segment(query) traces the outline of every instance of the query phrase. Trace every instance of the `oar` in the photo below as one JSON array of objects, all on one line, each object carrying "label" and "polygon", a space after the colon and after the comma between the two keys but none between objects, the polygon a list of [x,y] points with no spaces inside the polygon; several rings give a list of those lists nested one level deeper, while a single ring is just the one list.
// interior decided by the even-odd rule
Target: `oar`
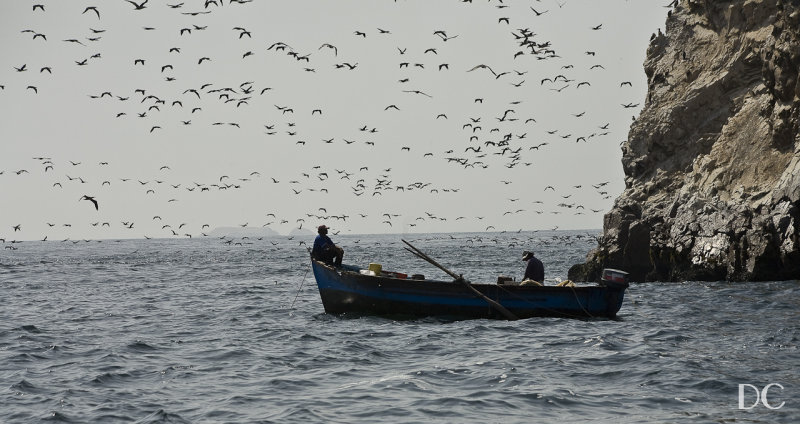
[{"label": "oar", "polygon": [[469,282],[464,279],[462,275],[457,275],[453,272],[447,269],[431,258],[426,254],[402,238],[401,240],[412,249],[406,249],[406,250],[434,265],[452,277],[457,281],[463,284],[475,294],[482,298],[491,306],[509,320],[517,320],[517,317],[507,309],[497,302],[489,298],[472,286]]}]

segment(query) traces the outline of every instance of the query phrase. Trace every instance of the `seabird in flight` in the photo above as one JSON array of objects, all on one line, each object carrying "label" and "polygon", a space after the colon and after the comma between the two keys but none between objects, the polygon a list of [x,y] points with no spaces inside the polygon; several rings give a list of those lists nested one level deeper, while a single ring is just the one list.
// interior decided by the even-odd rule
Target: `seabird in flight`
[{"label": "seabird in flight", "polygon": [[90,11],[90,10],[95,12],[99,20],[100,18],[100,14],[98,9],[94,6],[89,6],[85,8],[85,10],[81,13],[84,14],[88,11]]},{"label": "seabird in flight", "polygon": [[83,195],[79,200],[87,200],[91,201],[94,205],[96,210],[99,210],[99,206],[98,203],[95,198],[87,195]]},{"label": "seabird in flight", "polygon": [[131,0],[125,0],[128,2],[132,4],[135,8],[134,10],[141,10],[145,8],[149,0],[144,0],[142,3],[138,4]]}]

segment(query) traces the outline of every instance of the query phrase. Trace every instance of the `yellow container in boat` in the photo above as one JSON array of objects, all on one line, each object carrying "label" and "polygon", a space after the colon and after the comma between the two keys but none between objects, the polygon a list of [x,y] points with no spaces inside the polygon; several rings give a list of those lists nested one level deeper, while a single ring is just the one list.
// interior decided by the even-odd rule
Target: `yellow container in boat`
[{"label": "yellow container in boat", "polygon": [[373,272],[377,277],[381,274],[382,268],[381,264],[375,263],[370,263],[368,267],[368,270]]}]

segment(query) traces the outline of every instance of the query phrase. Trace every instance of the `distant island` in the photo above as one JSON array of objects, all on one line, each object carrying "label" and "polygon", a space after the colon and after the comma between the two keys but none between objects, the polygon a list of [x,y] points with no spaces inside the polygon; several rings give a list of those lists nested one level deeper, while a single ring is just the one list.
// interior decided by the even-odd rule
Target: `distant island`
[{"label": "distant island", "polygon": [[312,236],[316,233],[308,229],[300,228],[294,228],[289,232],[288,236]]},{"label": "distant island", "polygon": [[[279,237],[283,235],[268,227],[238,227],[217,227],[207,234],[213,237],[248,237],[252,238],[257,237]],[[299,228],[293,228],[286,236],[313,236],[315,233],[309,229]]]},{"label": "distant island", "polygon": [[279,233],[267,227],[258,228],[256,227],[217,227],[207,234],[210,236],[217,237],[245,237],[243,236],[252,237],[273,237],[282,236]]}]

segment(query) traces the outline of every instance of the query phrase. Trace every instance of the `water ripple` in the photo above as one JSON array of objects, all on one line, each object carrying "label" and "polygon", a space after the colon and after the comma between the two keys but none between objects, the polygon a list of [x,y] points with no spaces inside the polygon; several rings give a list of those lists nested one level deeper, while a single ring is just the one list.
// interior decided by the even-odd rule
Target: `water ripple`
[{"label": "water ripple", "polygon": [[[513,322],[481,320],[456,321],[431,318],[403,321],[372,317],[340,317],[324,315],[304,251],[288,240],[236,249],[206,240],[132,240],[101,246],[95,244],[61,245],[23,242],[15,253],[0,258],[0,382],[0,422],[128,422],[151,423],[217,422],[301,423],[446,422],[715,422],[734,421],[795,422],[799,379],[795,369],[800,360],[800,334],[797,330],[799,282],[635,284],[629,289],[618,321],[535,318]],[[507,247],[516,235],[498,235],[499,243],[463,247],[462,241],[431,235],[410,241],[477,281],[520,270],[516,250]],[[439,272],[402,253],[398,240],[389,236],[359,236],[360,244],[343,236],[337,241],[349,247],[347,257],[357,263],[381,262],[398,271],[421,271],[432,279]],[[738,384],[766,385],[775,381],[786,388],[769,394],[788,402],[784,408],[775,411],[762,407],[740,412],[737,407]],[[560,258],[548,263],[548,274],[559,275],[584,255],[545,243],[541,255]]]}]

